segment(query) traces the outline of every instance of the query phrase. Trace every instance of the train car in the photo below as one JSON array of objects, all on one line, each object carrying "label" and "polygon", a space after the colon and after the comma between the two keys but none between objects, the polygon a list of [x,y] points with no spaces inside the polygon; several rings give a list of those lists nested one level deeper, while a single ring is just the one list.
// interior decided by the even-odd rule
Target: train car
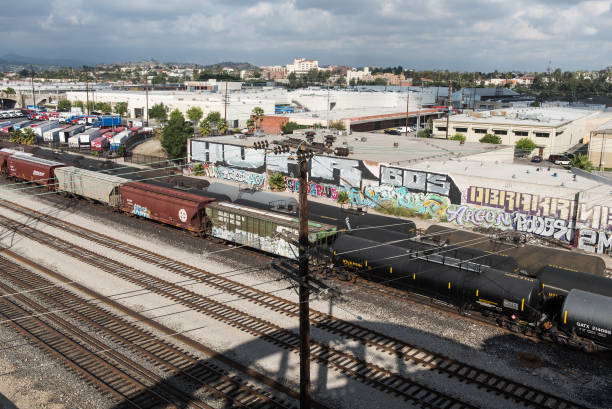
[{"label": "train car", "polygon": [[119,186],[130,181],[130,180],[120,177],[70,166],[55,169],[55,175],[57,182],[57,190],[79,196],[114,207],[119,207],[121,204],[121,197],[119,191]]},{"label": "train car", "polygon": [[65,166],[65,164],[36,157],[20,154],[14,154],[8,157],[7,162],[8,176],[17,178],[22,180],[33,181],[38,184],[47,186],[53,190],[55,181],[55,171],[57,168]]},{"label": "train car", "polygon": [[206,205],[214,201],[214,199],[191,194],[175,189],[170,189],[142,182],[130,182],[120,186],[119,190],[121,197],[121,210],[131,214],[150,219],[191,231],[202,235],[208,227],[205,209]]},{"label": "train car", "polygon": [[545,266],[538,270],[534,275],[542,281],[545,296],[550,298],[559,297],[564,297],[573,289],[581,290],[612,297],[612,279],[606,277],[563,268],[556,266]]},{"label": "train car", "polygon": [[354,230],[347,231],[347,233],[355,236],[382,243],[386,243],[405,248],[411,251],[425,251],[429,250],[439,252],[445,255],[464,260],[472,260],[480,264],[499,269],[508,272],[517,272],[520,270],[517,262],[512,257],[488,253],[484,251],[471,248],[459,245],[436,244],[415,239],[409,234],[400,233],[382,228],[374,227],[367,227]]},{"label": "train car", "polygon": [[[571,336],[583,338],[590,340],[609,349],[612,349],[612,297],[609,297],[580,290],[574,289],[567,294],[561,310],[560,328]],[[587,344],[582,346],[590,349]]]},{"label": "train car", "polygon": [[431,251],[416,253],[404,248],[384,244],[349,235],[343,235],[334,242],[333,247],[335,264],[356,272],[365,278],[398,288],[421,293],[444,300],[460,307],[473,309],[489,314],[518,318],[528,323],[539,318],[541,284],[538,279],[502,271],[474,262],[462,260]]},{"label": "train car", "polygon": [[[211,235],[226,240],[291,259],[297,259],[299,250],[297,246],[299,221],[295,217],[226,202],[207,204],[206,211],[207,215],[212,223]],[[309,241],[314,244],[324,243],[334,237],[336,233],[336,226],[309,222]]]}]

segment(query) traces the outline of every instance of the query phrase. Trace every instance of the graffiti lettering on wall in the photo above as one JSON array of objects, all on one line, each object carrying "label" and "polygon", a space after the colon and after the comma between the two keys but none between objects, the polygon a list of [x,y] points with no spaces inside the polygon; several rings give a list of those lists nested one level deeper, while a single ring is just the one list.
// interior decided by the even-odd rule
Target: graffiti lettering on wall
[{"label": "graffiti lettering on wall", "polygon": [[[314,197],[318,197],[329,198],[333,200],[337,200],[339,191],[339,188],[329,185],[325,185],[314,183],[308,183],[308,194]],[[297,192],[299,189],[299,181],[295,179],[286,178],[286,189],[292,192]]]},{"label": "graffiti lettering on wall", "polygon": [[514,227],[516,231],[538,235],[544,237],[551,237],[560,240],[571,242],[573,237],[574,227],[574,223],[567,220],[548,217],[529,215],[518,212],[514,214]]},{"label": "graffiti lettering on wall", "polygon": [[380,185],[388,185],[396,187],[403,187],[412,192],[427,193],[432,193],[445,196],[450,198],[452,203],[459,204],[461,200],[461,195],[459,190],[452,179],[447,175],[392,167],[380,166]]},{"label": "graffiti lettering on wall", "polygon": [[[568,199],[548,197],[524,193],[473,186],[469,186],[466,198],[468,203],[503,209],[507,212],[513,212],[517,211],[525,214],[573,221],[576,203],[574,198]],[[598,229],[606,230],[612,228],[612,212],[609,207],[605,206],[581,203],[578,209],[577,220],[577,225]]]},{"label": "graffiti lettering on wall", "polygon": [[603,231],[597,231],[590,229],[580,229],[578,243],[578,248],[587,251],[600,254],[608,254],[612,256],[612,233],[608,233]]},{"label": "graffiti lettering on wall", "polygon": [[512,215],[503,211],[495,209],[486,209],[474,207],[466,205],[451,205],[446,210],[447,218],[449,222],[467,226],[486,227],[493,227],[504,230],[511,229],[513,228],[512,220],[513,222]]},{"label": "graffiti lettering on wall", "polygon": [[243,170],[209,164],[205,166],[205,176],[229,180],[237,182],[244,183],[255,186],[263,187],[266,180],[265,174],[256,173]]},{"label": "graffiti lettering on wall", "polygon": [[365,205],[371,207],[376,207],[382,204],[389,204],[395,207],[403,207],[413,211],[417,214],[426,215],[437,218],[443,217],[450,202],[449,198],[439,194],[433,193],[416,193],[403,186],[397,187],[386,185],[380,186],[366,186],[362,192],[349,192],[349,196],[352,202],[358,205]]}]

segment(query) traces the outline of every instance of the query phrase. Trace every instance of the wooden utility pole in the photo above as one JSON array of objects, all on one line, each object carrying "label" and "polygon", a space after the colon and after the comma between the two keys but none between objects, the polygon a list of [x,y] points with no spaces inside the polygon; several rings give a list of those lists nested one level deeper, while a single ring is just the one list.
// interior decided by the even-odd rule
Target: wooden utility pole
[{"label": "wooden utility pole", "polygon": [[452,105],[451,96],[451,82],[449,79],[448,90],[448,108],[446,126],[446,139],[449,139],[449,122]]},{"label": "wooden utility pole", "polygon": [[31,84],[32,90],[33,106],[37,105],[36,104],[35,97],[35,92],[33,80],[34,75],[34,71],[32,65],[30,65],[31,71]]},{"label": "wooden utility pole", "polygon": [[310,338],[309,305],[308,266],[308,259],[307,250],[309,245],[308,232],[308,211],[307,180],[308,162],[309,156],[303,144],[298,148],[299,178],[299,276],[300,280],[299,287],[299,323],[300,345],[300,409],[310,409],[311,405],[310,382]]},{"label": "wooden utility pole", "polygon": [[88,83],[88,72],[89,71],[85,70],[86,80],[86,101],[87,107],[86,105],[88,115],[90,114],[89,101]]},{"label": "wooden utility pole", "polygon": [[409,97],[410,89],[408,89],[407,92],[406,114],[405,133],[406,137],[408,135],[409,119]]},{"label": "wooden utility pole", "polygon": [[148,71],[147,74],[145,76],[145,84],[146,102],[146,122],[145,126],[148,126],[149,118],[148,98]]}]

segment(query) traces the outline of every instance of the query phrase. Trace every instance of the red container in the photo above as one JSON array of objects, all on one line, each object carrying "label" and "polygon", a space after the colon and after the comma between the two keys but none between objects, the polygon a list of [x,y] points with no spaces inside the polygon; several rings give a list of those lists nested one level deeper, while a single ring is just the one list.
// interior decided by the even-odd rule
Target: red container
[{"label": "red container", "polygon": [[107,139],[106,135],[94,139],[91,143],[91,150],[94,151],[102,151],[107,148],[108,148],[109,143],[109,139]]},{"label": "red container", "polygon": [[23,180],[33,181],[38,184],[46,185],[53,189],[55,184],[54,175],[54,169],[58,167],[66,166],[65,164],[31,156],[22,156],[17,154],[10,156],[7,160],[8,175]]},{"label": "red container", "polygon": [[126,212],[198,233],[204,233],[206,226],[205,206],[216,199],[183,192],[179,190],[167,188],[140,182],[130,182],[119,187],[122,202],[121,209]]}]

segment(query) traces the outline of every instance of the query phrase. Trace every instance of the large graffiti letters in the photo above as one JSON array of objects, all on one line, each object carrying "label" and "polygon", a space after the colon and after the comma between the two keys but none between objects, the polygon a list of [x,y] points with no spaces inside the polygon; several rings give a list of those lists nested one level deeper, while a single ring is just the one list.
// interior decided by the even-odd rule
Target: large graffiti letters
[{"label": "large graffiti letters", "polygon": [[205,166],[205,176],[224,179],[247,184],[260,187],[264,186],[266,179],[265,175],[257,173],[226,167],[209,164]]},{"label": "large graffiti letters", "polygon": [[601,254],[608,254],[612,256],[612,234],[602,231],[597,231],[590,229],[580,229],[578,243],[578,248],[589,252]]},{"label": "large graffiti letters", "polygon": [[514,214],[514,227],[516,231],[534,234],[545,237],[552,237],[556,239],[571,242],[573,237],[574,226],[573,222],[567,220],[554,218],[528,215],[518,212]]},{"label": "large graffiti letters", "polygon": [[414,170],[410,170],[384,166],[380,166],[380,185],[389,185],[393,187],[403,187],[411,192],[422,193],[431,193],[449,197],[452,203],[460,203],[460,194],[452,179],[447,175]]},{"label": "large graffiti letters", "polygon": [[478,208],[465,205],[451,205],[446,211],[448,222],[455,223],[461,225],[484,227],[494,227],[500,229],[512,229],[512,215],[499,210]]}]

